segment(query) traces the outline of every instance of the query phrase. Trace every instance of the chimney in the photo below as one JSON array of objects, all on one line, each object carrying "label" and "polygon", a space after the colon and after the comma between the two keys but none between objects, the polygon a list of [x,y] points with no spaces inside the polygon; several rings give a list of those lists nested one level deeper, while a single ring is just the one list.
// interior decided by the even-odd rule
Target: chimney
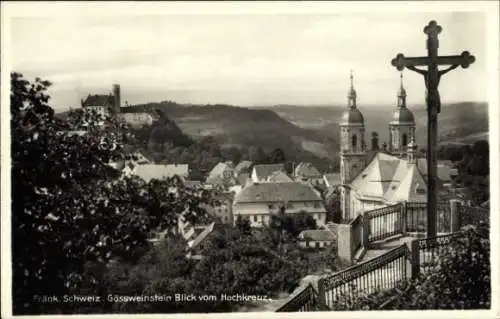
[{"label": "chimney", "polygon": [[115,113],[120,113],[121,102],[120,98],[120,85],[118,84],[113,84],[113,87],[114,109],[117,112]]}]

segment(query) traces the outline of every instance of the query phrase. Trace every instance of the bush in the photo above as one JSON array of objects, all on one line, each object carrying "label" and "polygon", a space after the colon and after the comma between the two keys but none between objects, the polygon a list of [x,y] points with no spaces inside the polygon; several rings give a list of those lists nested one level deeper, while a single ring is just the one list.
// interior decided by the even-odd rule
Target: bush
[{"label": "bush", "polygon": [[408,310],[483,309],[489,309],[491,304],[490,257],[490,247],[489,239],[481,235],[481,230],[471,230],[464,232],[464,236],[456,238],[442,251],[436,264],[431,270],[414,279],[397,283],[395,288],[370,294],[365,294],[354,289],[350,291],[349,295],[341,296],[333,305],[334,310]]}]

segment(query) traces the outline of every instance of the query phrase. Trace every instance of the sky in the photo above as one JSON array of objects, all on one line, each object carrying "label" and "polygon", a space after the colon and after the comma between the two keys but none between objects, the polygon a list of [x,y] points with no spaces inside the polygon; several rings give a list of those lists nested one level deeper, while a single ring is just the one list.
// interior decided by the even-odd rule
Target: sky
[{"label": "sky", "polygon": [[[443,28],[440,38],[439,52],[443,55],[454,55],[468,49],[477,59],[467,70],[458,69],[445,75],[439,86],[443,103],[462,101],[487,101],[486,26],[484,14],[479,12],[379,12],[363,13],[330,11],[322,13],[291,14],[278,12],[271,14],[245,13],[231,14],[165,14],[160,9],[158,13],[137,14],[122,10],[119,15],[86,13],[66,15],[54,14],[17,16],[10,19],[10,53],[12,70],[23,73],[27,78],[41,77],[54,83],[50,91],[53,106],[58,109],[79,106],[80,100],[89,94],[110,93],[113,82],[121,85],[122,102],[126,101],[130,104],[171,100],[181,103],[222,103],[245,106],[266,106],[278,104],[319,105],[345,105],[351,69],[354,74],[354,84],[357,91],[359,105],[385,105],[394,107],[400,79],[399,73],[389,62],[400,52],[407,56],[426,56],[426,39],[422,28],[431,20],[436,20]],[[409,104],[424,104],[424,85],[422,75],[406,70],[403,75]]]}]

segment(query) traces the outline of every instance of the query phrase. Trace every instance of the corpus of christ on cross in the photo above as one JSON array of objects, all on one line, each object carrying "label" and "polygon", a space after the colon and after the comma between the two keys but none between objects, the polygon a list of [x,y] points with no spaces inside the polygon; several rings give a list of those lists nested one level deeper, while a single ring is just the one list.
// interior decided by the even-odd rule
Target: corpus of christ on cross
[{"label": "corpus of christ on cross", "polygon": [[[438,56],[438,48],[439,46],[438,35],[443,29],[434,21],[430,21],[423,31],[427,36],[427,49],[428,53],[426,57],[406,57],[400,53],[392,60],[391,64],[401,71],[405,68],[416,72],[424,76],[426,91],[426,100],[428,117],[427,158],[427,237],[435,237],[437,234],[437,182],[437,116],[440,111],[441,104],[438,89],[441,76],[459,66],[466,68],[476,60],[468,51],[464,51],[461,55],[447,56]],[[417,66],[427,66],[427,70],[418,69]],[[449,66],[439,71],[438,66]]]}]

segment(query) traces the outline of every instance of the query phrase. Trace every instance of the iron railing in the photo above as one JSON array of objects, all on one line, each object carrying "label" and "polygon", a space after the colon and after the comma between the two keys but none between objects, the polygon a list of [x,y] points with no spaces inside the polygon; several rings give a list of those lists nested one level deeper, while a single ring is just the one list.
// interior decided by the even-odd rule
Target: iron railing
[{"label": "iron railing", "polygon": [[401,203],[394,205],[381,208],[366,212],[365,211],[365,216],[366,220],[369,224],[369,229],[368,242],[378,241],[395,235],[402,232],[402,227],[403,223],[402,218],[404,213],[401,208]]},{"label": "iron railing", "polygon": [[[408,202],[406,205],[406,211],[407,227],[406,231],[411,232],[425,232],[427,228],[427,203]],[[451,232],[451,225],[450,221],[451,217],[451,207],[449,201],[441,201],[437,203],[436,219],[437,217],[437,233],[447,233]]]},{"label": "iron railing", "polygon": [[419,259],[418,263],[419,265],[420,273],[424,273],[433,267],[438,263],[440,254],[444,252],[449,247],[451,242],[455,239],[460,237],[464,237],[464,233],[459,232],[442,235],[431,238],[423,238],[418,240]]},{"label": "iron railing", "polygon": [[425,232],[427,227],[426,222],[427,204],[425,203],[410,202],[406,204],[407,232]]},{"label": "iron railing", "polygon": [[318,299],[318,295],[314,288],[313,288],[312,284],[308,284],[308,285],[301,287],[288,298],[285,303],[278,308],[275,312],[303,312],[325,310],[320,307]]},{"label": "iron railing", "polygon": [[407,267],[407,259],[409,251],[405,243],[382,255],[360,264],[355,265],[326,278],[321,278],[318,285],[320,297],[324,297],[324,303],[335,311],[335,301],[341,298],[353,299],[362,294],[393,288],[397,285],[397,283],[408,278]]}]

